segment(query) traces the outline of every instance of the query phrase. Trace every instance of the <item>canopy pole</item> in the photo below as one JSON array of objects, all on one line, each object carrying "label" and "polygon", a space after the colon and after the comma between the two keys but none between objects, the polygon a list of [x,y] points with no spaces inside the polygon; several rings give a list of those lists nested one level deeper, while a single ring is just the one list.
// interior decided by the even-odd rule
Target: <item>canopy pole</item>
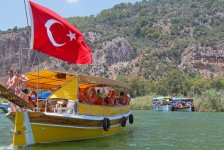
[{"label": "canopy pole", "polygon": [[38,71],[37,84],[37,106],[36,106],[38,110],[39,106],[38,104],[39,102],[38,94],[39,92],[39,80],[40,74],[39,76],[40,69],[40,65],[39,56],[39,52],[37,52],[37,56],[38,66]]},{"label": "canopy pole", "polygon": [[74,110],[76,115],[77,113],[78,115],[79,109],[79,94],[80,90],[79,83],[80,83],[79,79],[80,81],[79,76],[77,76],[78,77],[78,81],[77,85],[78,83],[77,90],[77,101],[75,103],[75,109],[77,110]]}]

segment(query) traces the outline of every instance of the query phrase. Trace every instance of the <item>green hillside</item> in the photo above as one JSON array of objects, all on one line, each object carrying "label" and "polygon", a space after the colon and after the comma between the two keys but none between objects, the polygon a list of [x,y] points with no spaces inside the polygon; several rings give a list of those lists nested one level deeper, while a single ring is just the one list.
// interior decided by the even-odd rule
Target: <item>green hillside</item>
[{"label": "green hillside", "polygon": [[79,17],[69,18],[69,21],[86,33],[88,31],[100,33],[103,35],[92,45],[92,50],[102,47],[102,43],[119,36],[124,37],[128,40],[137,51],[136,56],[138,60],[132,67],[141,67],[138,75],[146,79],[156,79],[161,76],[167,75],[168,70],[174,68],[181,63],[181,57],[184,50],[192,44],[213,48],[212,49],[216,50],[218,44],[223,42],[224,32],[224,11],[223,13],[224,4],[222,0],[191,0],[187,1],[183,0],[143,0],[142,2],[138,2],[133,4],[129,3],[128,4],[122,3],[113,7],[113,8],[105,10],[96,16],[84,17]]},{"label": "green hillside", "polygon": [[[133,4],[130,3],[126,4],[124,3],[117,5],[110,9],[105,10],[96,16],[68,18],[70,21],[84,32],[97,32],[103,35],[92,45],[93,49],[100,49],[102,43],[119,36],[126,38],[137,51],[136,58],[139,60],[132,66],[120,73],[119,79],[129,82],[131,89],[131,96],[136,97],[147,95],[174,95],[195,97],[195,104],[197,111],[224,111],[224,102],[222,92],[217,92],[224,89],[223,78],[209,79],[203,78],[197,71],[193,71],[189,69],[184,69],[180,70],[177,66],[181,63],[182,56],[185,49],[193,44],[217,50],[217,45],[224,42],[224,0],[218,0],[144,0]],[[128,70],[132,70],[131,67],[140,67],[137,77],[130,77]],[[216,97],[216,100],[214,100],[210,97]],[[147,107],[144,102],[143,107]]]}]

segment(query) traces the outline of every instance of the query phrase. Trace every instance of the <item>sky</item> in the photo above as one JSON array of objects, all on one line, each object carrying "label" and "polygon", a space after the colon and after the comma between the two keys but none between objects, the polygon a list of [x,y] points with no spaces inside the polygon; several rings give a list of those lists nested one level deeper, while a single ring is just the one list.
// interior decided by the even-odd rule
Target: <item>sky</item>
[{"label": "sky", "polygon": [[[96,15],[101,11],[105,9],[111,8],[116,4],[123,3],[121,2],[127,3],[129,2],[134,3],[141,0],[32,0],[32,1],[37,3],[50,9],[57,13],[63,17],[68,18],[66,17],[81,16],[85,16]],[[16,27],[23,27],[27,26],[26,16],[24,4],[24,0],[1,0],[0,7],[0,31],[4,31],[10,28]],[[28,13],[29,23],[30,25],[30,17]]]}]

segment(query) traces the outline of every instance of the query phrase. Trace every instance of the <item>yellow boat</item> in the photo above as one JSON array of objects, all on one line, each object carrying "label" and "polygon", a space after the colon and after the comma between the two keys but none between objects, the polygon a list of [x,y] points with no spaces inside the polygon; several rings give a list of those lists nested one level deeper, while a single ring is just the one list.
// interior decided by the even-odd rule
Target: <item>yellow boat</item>
[{"label": "yellow boat", "polygon": [[[111,104],[107,101],[113,96],[107,94],[113,89],[114,92],[115,90],[113,100],[118,99],[119,91],[124,91],[128,89],[128,85],[122,82],[99,77],[88,76],[42,70],[38,72],[34,72],[26,74],[29,79],[28,85],[29,89],[33,89],[38,86],[39,92],[44,91],[53,92],[45,99],[38,99],[37,95],[38,102],[32,108],[32,103],[24,96],[19,95],[18,99],[22,103],[15,103],[20,107],[22,111],[10,112],[6,115],[14,122],[15,126],[13,134],[13,141],[12,146],[17,147],[31,145],[39,143],[45,143],[77,140],[94,138],[111,135],[121,131],[124,129],[127,119],[132,125],[133,121],[133,116],[130,112],[129,102],[123,105],[116,103]],[[94,90],[99,89],[103,91],[101,95],[102,104],[96,104],[96,98]],[[7,95],[18,97],[8,91],[4,91],[2,87],[0,90],[5,92],[0,92],[1,96],[7,98]],[[61,107],[56,104],[63,102],[68,105]],[[11,102],[15,102],[15,99],[8,98]],[[94,89],[89,92],[89,88]]]}]

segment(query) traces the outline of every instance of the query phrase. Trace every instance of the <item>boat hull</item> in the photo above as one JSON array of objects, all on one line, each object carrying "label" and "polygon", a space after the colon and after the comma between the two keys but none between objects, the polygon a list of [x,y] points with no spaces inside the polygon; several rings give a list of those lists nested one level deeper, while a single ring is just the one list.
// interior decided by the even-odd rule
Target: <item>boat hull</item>
[{"label": "boat hull", "polygon": [[167,111],[171,111],[172,109],[172,105],[154,105],[153,107],[154,111],[165,111],[166,112]]},{"label": "boat hull", "polygon": [[189,107],[177,108],[176,106],[175,111],[188,112],[192,112],[192,107],[190,105]]},{"label": "boat hull", "polygon": [[54,142],[69,141],[78,140],[95,138],[105,136],[114,134],[122,130],[124,128],[119,125],[114,126],[109,129],[108,131],[104,131],[103,128],[93,128],[69,126],[65,126],[48,124],[31,124],[32,129],[35,143],[49,143]]},{"label": "boat hull", "polygon": [[[125,123],[129,118],[130,113],[123,114],[117,116],[107,117],[81,115],[66,115],[50,113],[36,112],[10,112],[7,116],[11,119],[15,126],[13,138],[13,147],[17,147],[31,145],[39,143],[49,143],[54,142],[69,141],[94,138],[111,135],[121,131],[125,128],[121,126],[122,119],[126,118],[125,119]],[[104,124],[103,120],[106,118],[110,119],[110,127],[105,131]]]}]

